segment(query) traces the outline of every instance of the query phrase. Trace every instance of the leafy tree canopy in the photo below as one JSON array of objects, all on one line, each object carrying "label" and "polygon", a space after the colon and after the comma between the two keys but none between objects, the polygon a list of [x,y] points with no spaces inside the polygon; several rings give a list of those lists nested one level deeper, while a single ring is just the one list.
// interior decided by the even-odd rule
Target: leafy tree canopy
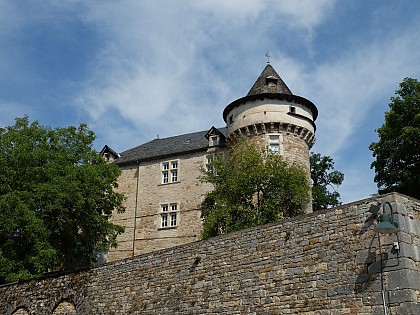
[{"label": "leafy tree canopy", "polygon": [[406,78],[400,84],[400,89],[396,91],[397,97],[391,97],[390,110],[385,113],[385,122],[377,131],[380,141],[371,143],[368,149],[372,150],[375,160],[370,167],[375,169],[375,181],[378,186],[379,192],[383,193],[395,191],[420,199],[420,83],[416,79]]},{"label": "leafy tree canopy", "polygon": [[202,234],[204,238],[227,233],[297,215],[303,213],[303,208],[309,203],[309,185],[306,172],[299,165],[289,164],[280,156],[273,153],[266,153],[252,142],[243,140],[233,147],[228,157],[216,159],[212,162],[211,172],[203,171],[203,181],[213,184],[214,190],[206,194],[201,206],[204,230]]},{"label": "leafy tree canopy", "polygon": [[95,135],[86,125],[53,129],[41,126],[37,121],[30,123],[28,117],[16,119],[15,125],[0,129],[0,283],[30,278],[48,272],[90,265],[96,260],[95,251],[105,250],[111,245],[115,246],[116,235],[122,233],[123,228],[108,222],[113,210],[124,211],[122,204],[124,197],[113,191],[120,171],[116,165],[106,163],[102,157],[92,148]]},{"label": "leafy tree canopy", "polygon": [[310,159],[311,177],[313,182],[312,191],[313,209],[314,211],[336,206],[341,204],[340,199],[340,194],[334,188],[341,185],[344,179],[344,174],[334,169],[334,164],[333,159],[329,156],[322,156],[318,153],[311,153]]}]

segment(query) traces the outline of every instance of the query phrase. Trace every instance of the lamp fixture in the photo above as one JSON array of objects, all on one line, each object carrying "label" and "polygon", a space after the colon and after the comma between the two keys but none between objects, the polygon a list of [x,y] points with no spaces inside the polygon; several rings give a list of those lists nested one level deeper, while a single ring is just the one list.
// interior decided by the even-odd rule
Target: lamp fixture
[{"label": "lamp fixture", "polygon": [[[381,234],[391,234],[395,233],[399,231],[398,225],[393,219],[393,211],[390,203],[386,201],[383,205],[383,212],[379,217],[379,222],[374,229],[374,232]],[[385,205],[387,204],[388,205],[391,213],[386,213]]]}]

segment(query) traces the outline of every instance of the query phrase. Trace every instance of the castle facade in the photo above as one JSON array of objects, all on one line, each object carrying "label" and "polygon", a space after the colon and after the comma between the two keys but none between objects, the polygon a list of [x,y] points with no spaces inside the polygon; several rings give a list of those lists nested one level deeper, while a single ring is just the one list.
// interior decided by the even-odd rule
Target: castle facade
[{"label": "castle facade", "polygon": [[[252,138],[267,149],[281,155],[286,159],[300,164],[310,177],[309,151],[315,140],[315,123],[318,113],[316,106],[307,99],[293,94],[271,65],[267,64],[247,95],[228,104],[223,112],[223,118],[227,125],[219,129],[213,126],[202,131],[160,139],[158,138],[118,154],[106,146],[101,153],[120,167],[122,172],[118,182],[118,191],[126,195],[126,212],[114,215],[112,221],[125,227],[125,232],[118,239],[118,247],[108,253],[108,259],[112,261],[200,240],[202,228],[200,205],[206,193],[212,189],[212,185],[200,181],[202,169],[208,167],[215,156],[228,154],[229,148],[238,138],[245,137]],[[306,212],[312,212],[311,205],[306,205]]]}]

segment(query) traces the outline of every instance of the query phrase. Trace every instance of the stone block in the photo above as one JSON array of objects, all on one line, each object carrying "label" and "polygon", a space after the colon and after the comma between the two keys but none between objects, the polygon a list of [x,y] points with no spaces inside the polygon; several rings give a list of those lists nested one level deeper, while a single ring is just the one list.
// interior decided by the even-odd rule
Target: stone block
[{"label": "stone block", "polygon": [[411,289],[399,289],[389,290],[387,293],[387,299],[386,297],[387,302],[394,305],[399,304],[403,302],[407,302],[414,301],[418,298],[415,291]]},{"label": "stone block", "polygon": [[396,307],[396,314],[412,315],[416,315],[420,314],[420,303],[411,301],[413,302],[409,302],[403,303],[400,305]]},{"label": "stone block", "polygon": [[418,290],[420,287],[420,271],[416,270],[407,269],[397,270],[386,273],[386,281],[388,290],[392,291],[400,289],[407,289]]}]

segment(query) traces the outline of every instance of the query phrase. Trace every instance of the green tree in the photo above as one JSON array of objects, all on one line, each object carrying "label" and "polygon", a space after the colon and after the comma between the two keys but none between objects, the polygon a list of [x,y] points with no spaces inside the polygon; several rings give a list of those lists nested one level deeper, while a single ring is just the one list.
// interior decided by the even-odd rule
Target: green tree
[{"label": "green tree", "polygon": [[116,236],[123,232],[123,228],[108,222],[113,210],[124,211],[122,204],[124,196],[114,191],[116,180],[120,172],[116,165],[108,164],[92,147],[96,135],[83,124],[78,127],[52,128],[41,126],[37,121],[30,123],[28,117],[16,119],[15,125],[0,129],[0,283],[29,278],[48,272],[92,265],[96,259],[95,252],[105,250],[110,246],[115,246]]},{"label": "green tree", "polygon": [[329,156],[322,156],[318,153],[311,153],[310,160],[311,176],[313,185],[312,190],[313,210],[315,211],[325,209],[336,206],[341,204],[340,199],[340,194],[334,188],[341,185],[344,179],[344,174],[338,171],[334,170],[334,164],[333,159]]},{"label": "green tree", "polygon": [[214,188],[211,192],[207,193],[201,206],[203,222],[203,237],[206,238],[239,230],[297,215],[303,213],[303,209],[309,202],[309,185],[306,173],[297,165],[287,163],[281,156],[271,153],[267,153],[255,146],[253,142],[244,140],[233,147],[228,157],[216,159],[212,162],[211,172],[203,172],[203,181],[213,184]]},{"label": "green tree", "polygon": [[400,89],[396,91],[397,97],[391,97],[390,110],[385,113],[385,122],[377,131],[380,141],[371,143],[368,149],[372,150],[375,160],[370,167],[375,169],[375,177],[374,179],[378,186],[379,193],[385,193],[395,191],[420,199],[420,83],[416,79],[406,78],[400,84]]}]

